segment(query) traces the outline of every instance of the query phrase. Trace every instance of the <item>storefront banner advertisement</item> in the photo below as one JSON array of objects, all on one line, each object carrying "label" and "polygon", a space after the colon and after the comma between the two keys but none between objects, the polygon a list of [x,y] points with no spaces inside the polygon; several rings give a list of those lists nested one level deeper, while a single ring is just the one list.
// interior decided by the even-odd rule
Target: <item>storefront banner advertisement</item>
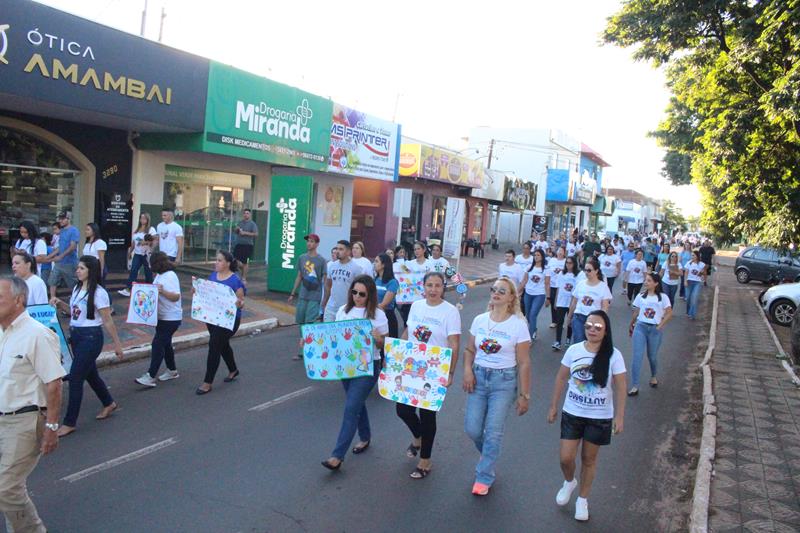
[{"label": "storefront banner advertisement", "polygon": [[421,149],[421,144],[416,144],[402,143],[400,149],[400,153],[398,165],[398,172],[400,176],[411,177],[416,177],[420,175]]},{"label": "storefront banner advertisement", "polygon": [[446,213],[443,240],[443,256],[449,258],[458,258],[460,254],[465,212],[465,200],[462,198],[447,198]]},{"label": "storefront banner advertisement", "polygon": [[397,181],[397,161],[398,155],[397,144],[399,140],[399,125],[373,117],[356,110],[334,103],[330,137],[330,156],[328,170],[332,172],[346,174],[357,177],[370,178],[387,181]]},{"label": "storefront banner advertisement", "polygon": [[506,183],[503,203],[516,209],[523,210],[530,210],[532,211],[536,209],[538,189],[537,185],[512,176],[506,176]]},{"label": "storefront banner advertisement", "polygon": [[482,189],[473,188],[472,195],[473,197],[486,199],[495,202],[502,202],[503,200],[505,184],[505,173],[490,169],[486,169],[484,183]]},{"label": "storefront banner advertisement", "polygon": [[215,153],[322,171],[327,169],[330,152],[331,121],[333,113],[333,105],[331,101],[292,87],[212,61],[209,68],[208,97],[206,104],[204,150]]},{"label": "storefront banner advertisement", "polygon": [[271,190],[271,208],[269,212],[269,239],[267,283],[269,290],[290,293],[296,277],[298,257],[305,252],[303,237],[309,233],[313,188],[313,178],[306,176],[273,176]]},{"label": "storefront banner advertisement", "polygon": [[399,174],[403,176],[420,177],[459,186],[479,189],[483,188],[486,170],[481,162],[472,160],[455,153],[425,144],[411,143],[403,143],[400,152]]},{"label": "storefront banner advertisement", "polygon": [[571,173],[570,186],[570,198],[572,201],[591,205],[594,203],[596,192],[596,182],[590,175],[587,170],[582,173],[583,174]]}]

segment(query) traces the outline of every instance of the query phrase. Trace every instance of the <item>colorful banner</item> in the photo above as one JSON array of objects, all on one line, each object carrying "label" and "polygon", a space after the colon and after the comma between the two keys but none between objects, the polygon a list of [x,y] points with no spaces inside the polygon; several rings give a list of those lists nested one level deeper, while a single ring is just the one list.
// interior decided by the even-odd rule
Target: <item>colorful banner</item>
[{"label": "colorful banner", "polygon": [[446,213],[443,237],[443,256],[449,258],[458,258],[460,255],[466,205],[464,198],[455,198],[447,197]]},{"label": "colorful banner", "polygon": [[396,302],[399,304],[411,303],[424,298],[424,286],[423,281],[424,277],[424,273],[396,273],[395,276],[399,284],[398,291],[396,295]]},{"label": "colorful banner", "polygon": [[194,291],[191,307],[191,318],[196,320],[228,329],[233,331],[237,312],[236,302],[237,298],[233,290],[225,284],[198,278],[192,278],[192,284]]},{"label": "colorful banner", "polygon": [[296,276],[297,259],[305,250],[303,238],[309,231],[313,190],[313,178],[306,176],[272,176],[271,195],[272,208],[269,214],[269,236],[267,281],[269,290],[290,293]]},{"label": "colorful banner", "polygon": [[396,181],[399,137],[399,126],[391,122],[382,120],[339,104],[334,104],[333,117],[330,134],[330,154],[328,170],[331,172],[347,174],[357,177],[370,178],[387,181]]},{"label": "colorful banner", "polygon": [[413,177],[420,175],[421,149],[421,144],[410,144],[402,143],[400,150],[400,154],[398,164],[398,172],[400,176]]},{"label": "colorful banner", "polygon": [[434,411],[441,410],[447,391],[447,383],[452,357],[452,348],[428,345],[411,340],[404,340],[388,337],[385,340],[385,365],[379,377],[378,388],[381,396],[392,401]]},{"label": "colorful banner", "polygon": [[158,301],[158,289],[154,284],[138,283],[133,283],[130,292],[129,308],[126,323],[141,324],[156,327],[158,319],[157,315]]},{"label": "colorful banner", "polygon": [[537,202],[538,187],[536,183],[527,182],[515,177],[506,176],[506,183],[503,203],[519,210],[528,210],[535,211]]},{"label": "colorful banner", "polygon": [[66,373],[68,374],[73,360],[69,345],[66,339],[62,328],[57,316],[56,309],[48,304],[41,304],[29,306],[25,309],[31,317],[51,330],[55,332],[59,339],[61,363]]},{"label": "colorful banner", "polygon": [[335,322],[307,324],[301,326],[301,333],[303,356],[307,377],[314,380],[341,380],[373,375],[373,364],[374,342],[371,335],[372,327],[370,320],[361,319]]},{"label": "colorful banner", "polygon": [[405,176],[419,177],[464,187],[482,189],[485,173],[485,169],[481,162],[473,160],[450,151],[424,144],[417,144],[405,143],[401,146],[400,165],[400,175]]}]

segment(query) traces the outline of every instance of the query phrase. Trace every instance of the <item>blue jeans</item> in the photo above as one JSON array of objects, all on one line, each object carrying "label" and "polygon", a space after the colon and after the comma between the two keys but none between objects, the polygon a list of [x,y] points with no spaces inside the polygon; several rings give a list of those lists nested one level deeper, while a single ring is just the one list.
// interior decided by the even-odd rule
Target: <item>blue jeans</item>
[{"label": "blue jeans", "polygon": [[669,298],[671,304],[674,308],[675,304],[675,300],[677,293],[678,289],[678,285],[670,285],[662,282],[662,285],[664,292]]},{"label": "blue jeans", "polygon": [[474,365],[473,370],[476,381],[475,388],[467,397],[465,420],[465,431],[472,440],[481,455],[476,468],[476,481],[491,486],[496,477],[494,467],[500,453],[506,417],[516,398],[517,384],[517,371],[515,367],[503,369],[492,369]]},{"label": "blue jeans", "polygon": [[331,455],[339,460],[343,460],[357,430],[361,441],[368,442],[371,438],[371,432],[367,410],[365,402],[378,379],[381,367],[380,361],[373,361],[374,370],[372,376],[366,376],[352,379],[342,380],[342,384],[346,394],[345,407],[341,426],[336,445]]},{"label": "blue jeans", "polygon": [[148,374],[153,378],[155,378],[163,360],[166,364],[166,368],[173,371],[176,370],[174,351],[172,344],[172,337],[181,324],[180,320],[174,321],[162,320],[158,319],[152,343],[151,360]]},{"label": "blue jeans", "polygon": [[537,332],[537,323],[538,315],[546,300],[546,295],[543,294],[539,295],[532,295],[525,293],[524,297],[525,309],[526,310],[525,314],[528,320],[530,334],[533,335]]},{"label": "blue jeans", "polygon": [[651,377],[656,377],[657,373],[657,358],[658,352],[662,339],[662,332],[657,329],[657,325],[637,321],[632,337],[633,351],[633,357],[631,374],[632,386],[638,387],[640,374],[645,350],[646,350],[651,372]]},{"label": "blue jeans", "polygon": [[148,259],[146,255],[138,254],[133,254],[131,265],[129,278],[127,284],[128,291],[131,289],[132,283],[136,281],[138,277],[138,273],[140,268],[144,269],[146,283],[152,283],[153,279],[152,271],[151,271]]},{"label": "blue jeans", "polygon": [[687,309],[687,315],[692,318],[696,318],[698,301],[702,285],[702,282],[688,280],[686,289]]},{"label": "blue jeans", "polygon": [[586,315],[575,313],[574,312],[572,320],[572,344],[576,344],[582,342],[586,340],[584,325],[588,316]]},{"label": "blue jeans", "polygon": [[104,381],[100,377],[96,365],[96,359],[100,355],[103,345],[103,335],[101,326],[94,326],[90,327],[70,327],[70,343],[72,348],[73,360],[68,377],[69,381],[69,396],[68,405],[64,419],[63,424],[72,427],[76,426],[82,400],[84,380],[87,381],[104,407],[111,405],[113,400]]}]

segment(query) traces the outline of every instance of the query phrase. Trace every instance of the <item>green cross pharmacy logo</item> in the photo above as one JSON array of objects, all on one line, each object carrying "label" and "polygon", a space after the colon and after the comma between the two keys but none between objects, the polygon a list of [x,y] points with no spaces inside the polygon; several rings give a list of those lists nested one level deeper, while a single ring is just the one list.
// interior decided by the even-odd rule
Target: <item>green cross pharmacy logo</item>
[{"label": "green cross pharmacy logo", "polygon": [[0,24],[0,63],[9,64],[5,56],[7,49],[8,44],[8,40],[6,32],[10,27],[8,24]]}]

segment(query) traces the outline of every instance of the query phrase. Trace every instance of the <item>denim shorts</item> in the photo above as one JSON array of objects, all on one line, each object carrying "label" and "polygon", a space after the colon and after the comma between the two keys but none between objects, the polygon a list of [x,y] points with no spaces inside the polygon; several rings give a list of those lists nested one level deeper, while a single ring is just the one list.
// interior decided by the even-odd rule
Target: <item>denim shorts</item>
[{"label": "denim shorts", "polygon": [[561,439],[566,440],[578,440],[582,439],[593,444],[600,446],[609,445],[611,440],[612,428],[612,419],[594,419],[576,416],[566,412],[562,411],[561,426]]}]

